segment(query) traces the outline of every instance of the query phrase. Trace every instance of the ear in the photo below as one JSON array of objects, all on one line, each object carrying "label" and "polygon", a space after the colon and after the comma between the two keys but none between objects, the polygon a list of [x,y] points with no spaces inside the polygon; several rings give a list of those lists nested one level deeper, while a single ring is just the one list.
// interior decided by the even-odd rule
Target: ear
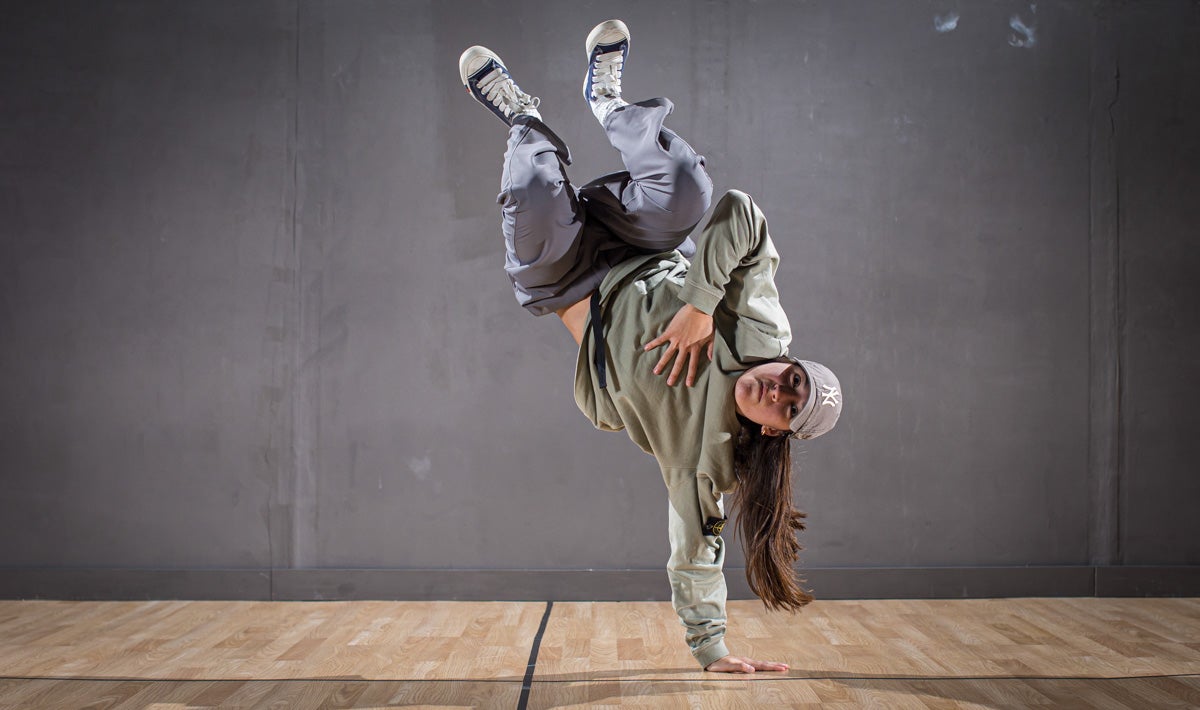
[{"label": "ear", "polygon": [[764,436],[770,436],[774,437],[783,435],[785,432],[763,425],[762,427],[761,434]]}]

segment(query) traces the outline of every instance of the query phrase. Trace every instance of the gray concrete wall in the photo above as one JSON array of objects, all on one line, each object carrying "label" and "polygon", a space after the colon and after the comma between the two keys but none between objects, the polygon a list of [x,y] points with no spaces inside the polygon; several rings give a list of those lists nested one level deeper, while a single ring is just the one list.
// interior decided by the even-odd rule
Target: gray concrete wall
[{"label": "gray concrete wall", "polygon": [[1200,393],[1200,370],[1195,355],[1200,349],[1200,171],[1200,5],[1194,3],[1170,15],[1155,5],[1133,4],[1105,18],[1116,38],[1114,53],[1120,78],[1110,111],[1116,144],[1117,230],[1119,240],[1118,289],[1120,386],[1121,497],[1120,560],[1135,564],[1200,564],[1200,474],[1200,411],[1193,405]]},{"label": "gray concrete wall", "polygon": [[505,129],[459,85],[455,60],[466,45],[484,43],[499,52],[573,150],[576,182],[621,167],[579,95],[586,30],[608,16],[624,17],[634,34],[625,94],[673,98],[672,126],[704,154],[718,190],[744,188],[765,208],[783,263],[777,280],[795,332],[794,353],[830,364],[845,384],[846,411],[835,433],[798,447],[797,504],[809,514],[803,561],[809,567],[1200,565],[1197,386],[1200,160],[1200,11],[1194,3],[752,2],[278,2],[8,2],[0,32],[0,477],[0,568],[651,570],[666,563],[666,502],[656,465],[622,435],[594,432],[572,402],[573,342],[553,318],[533,319],[516,305],[503,273],[496,196]]}]

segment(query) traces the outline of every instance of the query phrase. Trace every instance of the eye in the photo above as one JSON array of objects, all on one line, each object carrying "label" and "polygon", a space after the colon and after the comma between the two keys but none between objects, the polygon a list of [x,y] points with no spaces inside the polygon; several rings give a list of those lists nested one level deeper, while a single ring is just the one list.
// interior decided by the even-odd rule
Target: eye
[{"label": "eye", "polygon": [[798,388],[800,385],[801,379],[798,373],[793,373],[792,384],[793,388]]},{"label": "eye", "polygon": [[798,413],[798,409],[796,405],[791,405],[789,408],[789,413],[790,417],[794,418]]}]

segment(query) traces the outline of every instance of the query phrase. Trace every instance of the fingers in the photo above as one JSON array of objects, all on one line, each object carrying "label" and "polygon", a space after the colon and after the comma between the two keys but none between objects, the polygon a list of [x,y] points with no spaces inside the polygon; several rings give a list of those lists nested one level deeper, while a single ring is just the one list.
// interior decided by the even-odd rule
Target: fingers
[{"label": "fingers", "polygon": [[667,384],[672,387],[678,380],[679,375],[683,369],[686,362],[689,358],[690,354],[687,350],[681,350],[676,358],[671,371],[668,377]]},{"label": "fingers", "polygon": [[[677,384],[686,367],[686,377],[685,382],[687,386],[694,386],[700,363],[700,347],[695,347],[684,349],[677,348],[673,342],[662,355],[653,368],[654,375],[661,375],[670,363],[671,367],[666,382],[670,386]],[[673,365],[671,362],[674,357]]]},{"label": "fingers", "polygon": [[[698,343],[685,348],[679,345],[678,335],[669,330],[665,333],[647,343],[643,349],[647,351],[664,344],[668,345],[653,368],[654,375],[661,375],[674,358],[674,362],[668,375],[667,384],[672,387],[677,383],[686,365],[687,373],[685,382],[687,386],[694,386],[696,376],[698,372],[701,349],[706,346],[702,343]],[[707,343],[707,350],[709,361],[713,356],[713,342],[710,338]]]},{"label": "fingers", "polygon": [[653,369],[655,375],[661,374],[662,371],[674,356],[677,350],[673,342],[665,351]]},{"label": "fingers", "polygon": [[670,337],[668,333],[664,333],[644,345],[644,351],[648,351],[669,341]]},{"label": "fingers", "polygon": [[694,351],[690,356],[688,364],[688,372],[686,381],[686,385],[690,387],[694,385],[698,367],[699,353]]},{"label": "fingers", "polygon": [[754,667],[737,657],[731,656],[727,656],[710,664],[705,670],[712,672],[737,673],[755,673]]},{"label": "fingers", "polygon": [[787,671],[790,667],[784,663],[765,661],[760,661],[747,658],[743,660],[753,666],[755,669],[765,671]]},{"label": "fingers", "polygon": [[705,670],[712,672],[741,673],[753,673],[757,671],[787,671],[790,667],[785,663],[766,661],[760,661],[753,659],[728,655],[708,665]]}]

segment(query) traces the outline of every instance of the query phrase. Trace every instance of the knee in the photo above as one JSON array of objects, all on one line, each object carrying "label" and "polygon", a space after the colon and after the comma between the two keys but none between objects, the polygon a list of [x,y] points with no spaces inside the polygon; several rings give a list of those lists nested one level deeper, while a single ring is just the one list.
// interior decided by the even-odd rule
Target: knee
[{"label": "knee", "polygon": [[714,210],[714,215],[728,215],[741,217],[747,221],[754,221],[759,211],[752,198],[746,193],[737,189],[731,189],[724,193]]},{"label": "knee", "polygon": [[718,203],[718,209],[736,209],[749,210],[753,208],[753,202],[750,196],[746,193],[737,189],[730,189],[724,193]]},{"label": "knee", "polygon": [[567,180],[557,156],[551,152],[532,155],[526,164],[517,169],[510,170],[506,191],[513,200],[522,203],[553,197],[559,194]]},{"label": "knee", "polygon": [[694,215],[697,221],[711,205],[712,183],[704,168],[704,159],[701,155],[691,155],[673,155],[671,160],[674,177],[674,188],[673,193],[675,200],[672,211]]},{"label": "knee", "polygon": [[664,186],[646,187],[645,192],[646,203],[639,210],[644,217],[652,217],[658,230],[668,232],[688,232],[697,224],[711,205],[712,183],[703,169],[702,158],[673,156],[665,172],[668,178]]}]

